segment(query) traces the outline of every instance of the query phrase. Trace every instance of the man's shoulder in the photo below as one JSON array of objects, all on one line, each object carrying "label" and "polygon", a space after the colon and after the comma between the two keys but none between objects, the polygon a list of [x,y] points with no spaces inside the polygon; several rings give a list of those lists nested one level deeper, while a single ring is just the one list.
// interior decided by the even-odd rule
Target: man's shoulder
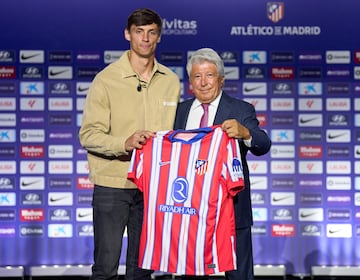
[{"label": "man's shoulder", "polygon": [[97,73],[98,78],[104,78],[115,77],[117,78],[133,74],[132,70],[128,65],[125,60],[121,57],[120,58],[113,62],[105,66],[101,71]]},{"label": "man's shoulder", "polygon": [[180,106],[184,106],[191,105],[193,102],[195,98],[193,97],[186,99],[180,102],[179,105]]},{"label": "man's shoulder", "polygon": [[248,102],[240,98],[241,97],[233,96],[229,95],[225,93],[223,93],[221,98],[223,101],[233,105],[234,106],[252,106],[251,103]]},{"label": "man's shoulder", "polygon": [[179,80],[179,78],[177,74],[169,67],[162,64],[156,61],[158,70],[159,72],[164,74],[175,79]]}]

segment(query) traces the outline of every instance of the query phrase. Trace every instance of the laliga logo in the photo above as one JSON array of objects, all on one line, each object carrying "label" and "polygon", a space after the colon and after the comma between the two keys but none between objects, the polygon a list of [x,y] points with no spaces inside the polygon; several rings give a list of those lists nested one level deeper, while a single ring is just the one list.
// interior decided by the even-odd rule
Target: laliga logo
[{"label": "laliga logo", "polygon": [[280,2],[271,2],[267,3],[267,15],[268,17],[272,22],[276,23],[282,19],[284,15],[284,3]]}]

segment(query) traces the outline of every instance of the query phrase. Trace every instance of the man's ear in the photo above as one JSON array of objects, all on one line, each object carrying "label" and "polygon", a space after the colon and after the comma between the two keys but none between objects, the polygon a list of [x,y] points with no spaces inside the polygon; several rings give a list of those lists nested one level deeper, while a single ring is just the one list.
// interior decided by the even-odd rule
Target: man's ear
[{"label": "man's ear", "polygon": [[126,28],[124,31],[124,36],[127,41],[130,41],[130,34],[128,30]]},{"label": "man's ear", "polygon": [[224,86],[225,78],[226,77],[222,77],[220,80],[221,88]]}]

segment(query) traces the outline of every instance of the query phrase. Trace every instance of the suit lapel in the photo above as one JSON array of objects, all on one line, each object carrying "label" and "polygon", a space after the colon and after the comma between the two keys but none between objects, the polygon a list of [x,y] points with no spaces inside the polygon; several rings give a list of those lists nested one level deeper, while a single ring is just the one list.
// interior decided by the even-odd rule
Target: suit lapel
[{"label": "suit lapel", "polygon": [[214,123],[214,125],[220,124],[227,119],[228,119],[231,113],[231,102],[226,94],[223,91],[218,107],[217,112],[215,116]]}]

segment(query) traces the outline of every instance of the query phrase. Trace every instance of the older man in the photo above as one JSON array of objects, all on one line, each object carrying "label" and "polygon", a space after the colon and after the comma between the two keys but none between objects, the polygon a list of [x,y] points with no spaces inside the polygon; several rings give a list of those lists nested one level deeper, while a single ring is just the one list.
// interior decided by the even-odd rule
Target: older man
[{"label": "older man", "polygon": [[[231,137],[237,138],[240,146],[245,184],[245,190],[238,193],[234,199],[236,226],[236,240],[237,270],[226,272],[226,279],[233,280],[250,280],[254,279],[253,270],[252,239],[251,238],[251,226],[253,222],[251,205],[249,171],[247,164],[246,157],[248,151],[257,156],[265,155],[269,150],[271,146],[271,141],[265,131],[259,128],[259,124],[254,107],[250,104],[242,100],[227,95],[222,89],[225,79],[223,61],[215,51],[209,48],[205,48],[197,50],[193,53],[187,64],[187,70],[192,88],[195,98],[184,101],[178,105],[174,126],[174,129],[192,129],[199,128],[204,115],[206,121],[205,126],[221,124],[224,131]],[[192,276],[186,276],[182,279],[192,279]]]}]

